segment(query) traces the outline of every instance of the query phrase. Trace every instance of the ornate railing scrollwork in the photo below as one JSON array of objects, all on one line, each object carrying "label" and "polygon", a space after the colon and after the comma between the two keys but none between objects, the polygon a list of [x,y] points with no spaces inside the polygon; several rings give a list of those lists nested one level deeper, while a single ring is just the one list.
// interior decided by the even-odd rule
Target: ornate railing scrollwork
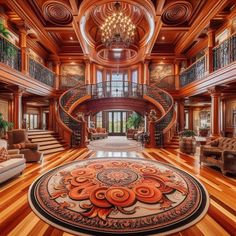
[{"label": "ornate railing scrollwork", "polygon": [[204,78],[206,75],[207,70],[206,63],[206,55],[205,55],[200,58],[194,63],[191,66],[186,69],[181,73],[180,74],[180,87],[183,87],[187,85],[196,80],[198,80]]},{"label": "ornate railing scrollwork", "polygon": [[31,77],[49,86],[54,87],[55,81],[55,73],[33,59],[31,58],[29,58],[29,73],[30,77]]},{"label": "ornate railing scrollwork", "polygon": [[99,98],[118,97],[135,98],[139,98],[143,96],[145,85],[126,81],[105,81],[107,82],[103,82],[91,85],[91,94],[93,98]]},{"label": "ornate railing scrollwork", "polygon": [[1,62],[9,66],[14,69],[18,70],[19,72],[21,69],[21,49],[17,47],[6,39],[6,38],[1,35],[0,36],[0,62]]},{"label": "ornate railing scrollwork", "polygon": [[174,105],[174,101],[171,95],[165,91],[155,86],[148,86],[147,89],[146,95],[152,98],[161,104],[161,105],[165,111],[163,115],[154,123],[154,132],[155,146],[160,147],[162,147],[164,143],[164,134],[169,131],[174,123],[174,112],[175,114]]},{"label": "ornate railing scrollwork", "polygon": [[89,87],[85,85],[81,87],[80,85],[76,87],[68,90],[62,94],[59,100],[59,115],[61,120],[68,129],[70,130],[71,134],[71,145],[72,147],[77,146],[81,146],[81,147],[85,145],[85,137],[84,122],[78,120],[71,115],[68,111],[69,107],[77,100],[88,94],[87,88]]},{"label": "ornate railing scrollwork", "polygon": [[223,67],[228,65],[236,60],[236,33],[229,38],[224,41],[213,49],[213,70],[215,71]]}]

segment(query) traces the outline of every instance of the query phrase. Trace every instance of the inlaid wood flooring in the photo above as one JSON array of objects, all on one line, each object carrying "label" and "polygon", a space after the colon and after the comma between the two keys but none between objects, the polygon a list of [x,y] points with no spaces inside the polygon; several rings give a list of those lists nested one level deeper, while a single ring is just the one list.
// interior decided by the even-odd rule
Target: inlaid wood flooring
[{"label": "inlaid wood flooring", "polygon": [[[156,160],[171,164],[195,176],[204,184],[208,191],[210,196],[210,206],[208,212],[204,218],[194,226],[172,235],[200,236],[202,235],[213,236],[236,235],[236,176],[223,176],[219,170],[205,166],[199,167],[198,158],[183,154],[176,149],[145,149],[142,154],[138,153],[137,156],[144,157],[148,159]],[[45,223],[32,212],[27,200],[27,193],[30,185],[36,177],[57,166],[71,161],[102,156],[101,151],[98,153],[84,149],[71,149],[63,152],[49,155],[45,157],[43,163],[27,163],[27,167],[21,176],[15,178],[1,185],[0,186],[0,235],[3,236],[7,235],[24,236],[28,235],[33,236],[38,236],[42,235],[47,236],[67,236],[72,234],[61,231]]]}]

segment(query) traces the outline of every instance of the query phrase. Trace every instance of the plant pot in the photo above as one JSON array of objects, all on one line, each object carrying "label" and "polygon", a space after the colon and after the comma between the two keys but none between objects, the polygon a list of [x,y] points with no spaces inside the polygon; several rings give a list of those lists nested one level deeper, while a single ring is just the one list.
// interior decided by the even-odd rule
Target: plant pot
[{"label": "plant pot", "polygon": [[200,129],[199,132],[199,136],[203,137],[207,137],[208,135],[208,131],[210,130],[206,129]]},{"label": "plant pot", "polygon": [[194,154],[196,151],[196,141],[195,137],[181,137],[180,140],[180,151],[187,154]]}]

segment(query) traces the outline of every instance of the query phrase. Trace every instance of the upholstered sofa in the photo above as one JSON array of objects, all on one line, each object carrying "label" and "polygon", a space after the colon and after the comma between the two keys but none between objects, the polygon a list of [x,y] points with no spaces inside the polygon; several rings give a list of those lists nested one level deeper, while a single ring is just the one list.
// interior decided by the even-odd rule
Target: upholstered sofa
[{"label": "upholstered sofa", "polygon": [[[7,159],[3,161],[0,162],[0,183],[2,183],[11,178],[22,173],[26,166],[25,162],[26,162],[23,154],[20,154],[18,149],[13,149],[15,150],[7,150]],[[5,140],[0,139],[0,148],[7,148],[7,141]]]},{"label": "upholstered sofa", "polygon": [[103,138],[107,138],[108,136],[108,134],[105,128],[98,127],[96,128],[88,128],[87,130],[88,134],[88,138],[91,140],[93,140]]},{"label": "upholstered sofa", "polygon": [[126,135],[127,139],[134,139],[134,135],[137,133],[138,129],[133,129],[129,128],[131,129],[127,129],[127,131]]},{"label": "upholstered sofa", "polygon": [[236,173],[236,138],[229,138],[221,137],[211,142],[207,145],[203,146],[201,146],[200,153],[200,164],[203,163],[208,164],[206,165],[216,166],[220,168],[223,174],[225,174],[228,172],[232,173]]},{"label": "upholstered sofa", "polygon": [[39,152],[39,145],[34,143],[32,143],[28,140],[28,136],[26,130],[24,129],[20,129],[18,130],[13,130],[8,132],[8,149],[14,149],[16,148],[20,149],[20,152],[22,155],[23,153],[26,160],[26,162],[41,162],[41,161],[43,157],[43,153]]}]

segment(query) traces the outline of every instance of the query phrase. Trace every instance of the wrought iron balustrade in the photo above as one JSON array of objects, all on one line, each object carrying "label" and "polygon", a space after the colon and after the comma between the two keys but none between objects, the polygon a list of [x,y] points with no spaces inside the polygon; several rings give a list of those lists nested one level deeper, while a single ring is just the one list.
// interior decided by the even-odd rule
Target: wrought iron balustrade
[{"label": "wrought iron balustrade", "polygon": [[164,89],[169,90],[169,91],[174,90],[176,89],[175,82],[175,75],[168,75],[156,82],[151,83],[151,86],[155,86],[154,85],[160,88]]},{"label": "wrought iron balustrade", "polygon": [[30,77],[31,77],[49,86],[54,87],[55,81],[55,73],[49,69],[38,62],[31,58],[29,60],[29,73]]},{"label": "wrought iron balustrade", "polygon": [[155,129],[154,133],[155,143],[156,146],[161,147],[163,144],[164,137],[164,132],[165,130],[171,122],[173,118],[174,114],[174,103],[173,99],[171,95],[165,91],[155,86],[148,86],[145,94],[159,102],[161,104],[165,111],[165,114],[161,117],[155,122]]},{"label": "wrought iron balustrade", "polygon": [[183,87],[196,80],[204,78],[206,74],[207,69],[206,68],[206,55],[205,55],[199,59],[189,67],[183,71],[180,75],[180,86]]},{"label": "wrought iron balustrade", "polygon": [[21,69],[21,49],[16,46],[10,42],[4,37],[1,34],[0,37],[0,62],[5,64],[16,70],[20,71]]},{"label": "wrought iron balustrade", "polygon": [[91,94],[93,98],[97,98],[116,97],[137,98],[142,98],[145,89],[145,85],[126,81],[105,81],[107,82],[103,82],[91,85]]},{"label": "wrought iron balustrade", "polygon": [[213,49],[213,70],[215,71],[223,67],[228,65],[236,60],[236,33],[229,38],[224,41]]}]

